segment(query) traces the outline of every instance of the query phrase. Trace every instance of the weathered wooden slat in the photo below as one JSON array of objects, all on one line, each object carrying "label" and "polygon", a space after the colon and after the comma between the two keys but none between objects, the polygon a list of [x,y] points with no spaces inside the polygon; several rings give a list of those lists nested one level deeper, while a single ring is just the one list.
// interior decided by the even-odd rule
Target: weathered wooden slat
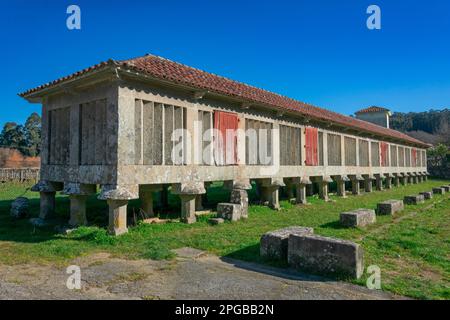
[{"label": "weathered wooden slat", "polygon": [[143,165],[153,165],[153,154],[154,142],[153,138],[154,134],[154,102],[143,101],[143,110],[142,114],[143,120]]},{"label": "weathered wooden slat", "polygon": [[142,127],[142,108],[143,110],[142,100],[136,99],[135,102],[135,127],[134,125],[135,131],[135,164],[143,164],[143,162],[142,133],[143,128]]},{"label": "weathered wooden slat", "polygon": [[153,139],[154,137],[153,144],[153,165],[162,165],[163,161],[163,105],[159,103],[154,103],[154,134]]},{"label": "weathered wooden slat", "polygon": [[[174,129],[177,130],[182,130],[185,128],[184,124],[184,120],[183,118],[185,109],[180,107],[174,107]],[[176,145],[182,149],[181,154],[176,155],[177,159],[177,161],[176,162],[172,161],[174,164],[181,165],[185,162],[184,145],[185,140],[184,135],[172,144],[175,146]],[[177,134],[177,138],[181,135]],[[201,144],[199,144],[199,145],[201,149]]]},{"label": "weathered wooden slat", "polygon": [[164,119],[164,164],[167,165],[171,165],[173,164],[172,153],[173,147],[172,134],[174,130],[174,107],[171,105],[164,105],[164,114],[165,112]]}]

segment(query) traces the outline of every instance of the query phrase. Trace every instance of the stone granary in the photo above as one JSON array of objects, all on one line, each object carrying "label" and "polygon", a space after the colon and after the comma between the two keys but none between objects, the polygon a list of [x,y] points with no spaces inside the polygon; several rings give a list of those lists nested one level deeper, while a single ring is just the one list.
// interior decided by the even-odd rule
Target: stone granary
[{"label": "stone granary", "polygon": [[127,231],[127,202],[133,199],[141,199],[142,209],[149,217],[153,214],[152,193],[170,184],[172,193],[179,195],[182,205],[181,220],[188,223],[195,221],[196,204],[210,182],[223,181],[230,190],[248,190],[253,180],[258,185],[263,202],[275,209],[279,207],[278,196],[279,188],[285,186],[292,197],[295,187],[297,203],[306,203],[305,187],[312,183],[318,183],[320,197],[328,200],[328,183],[335,181],[338,187],[338,195],[345,196],[345,181],[352,181],[352,194],[359,194],[361,183],[367,192],[372,191],[373,179],[378,190],[402,183],[416,183],[426,176],[426,149],[429,145],[399,132],[364,121],[323,109],[162,58],[154,54],[123,61],[110,60],[19,94],[30,102],[42,104],[42,127],[41,181],[32,188],[41,195],[40,217],[45,219],[53,213],[55,205],[55,192],[62,191],[70,197],[71,226],[86,224],[86,197],[98,192],[98,199],[106,201],[109,205],[110,233],[119,234]]}]

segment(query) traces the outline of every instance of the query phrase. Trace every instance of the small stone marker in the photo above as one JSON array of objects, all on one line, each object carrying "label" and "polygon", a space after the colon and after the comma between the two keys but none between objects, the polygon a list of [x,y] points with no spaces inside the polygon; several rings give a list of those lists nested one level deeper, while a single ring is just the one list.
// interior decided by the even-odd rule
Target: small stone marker
[{"label": "small stone marker", "polygon": [[238,221],[241,217],[241,205],[237,204],[227,203],[219,203],[217,206],[217,217],[232,221]]},{"label": "small stone marker", "polygon": [[241,209],[240,218],[244,219],[248,218],[248,204],[249,200],[248,199],[248,195],[246,190],[245,190],[236,189],[231,191],[231,193],[230,202],[234,204],[239,204]]},{"label": "small stone marker", "polygon": [[293,227],[289,227],[265,233],[261,238],[260,243],[260,253],[261,257],[269,258],[270,259],[287,260],[288,246],[288,241],[289,235],[294,234],[300,235],[305,234],[313,234],[313,228],[296,226],[291,226]]},{"label": "small stone marker", "polygon": [[446,191],[444,192],[450,192],[450,186],[448,185],[444,185],[440,187],[442,188]]},{"label": "small stone marker", "polygon": [[445,189],[440,187],[436,188],[433,188],[432,190],[434,194],[445,194]]},{"label": "small stone marker", "polygon": [[222,218],[210,218],[208,221],[210,224],[215,225],[221,224],[224,223],[224,219]]},{"label": "small stone marker", "polygon": [[29,211],[29,202],[28,198],[24,197],[18,197],[11,203],[10,216],[16,219],[24,218],[28,215]]},{"label": "small stone marker", "polygon": [[428,199],[432,199],[433,197],[433,193],[432,191],[428,191],[426,192],[420,192],[420,194],[424,196],[424,198],[428,200]]},{"label": "small stone marker", "polygon": [[400,200],[391,199],[377,204],[377,214],[380,215],[393,215],[397,212],[402,211],[404,208],[404,201]]},{"label": "small stone marker", "polygon": [[348,276],[355,278],[360,278],[363,273],[364,266],[363,263],[363,250],[361,246],[350,241],[325,237],[316,235],[302,235],[290,234],[288,242],[288,261],[289,265],[302,272],[308,272],[321,275]]},{"label": "small stone marker", "polygon": [[376,218],[375,211],[371,209],[359,209],[348,212],[342,212],[340,215],[340,222],[342,226],[349,227],[363,227],[369,224],[376,223]]},{"label": "small stone marker", "polygon": [[422,203],[424,203],[424,196],[419,194],[420,195],[413,195],[405,196],[404,199],[404,203],[407,204],[412,205],[416,205]]}]

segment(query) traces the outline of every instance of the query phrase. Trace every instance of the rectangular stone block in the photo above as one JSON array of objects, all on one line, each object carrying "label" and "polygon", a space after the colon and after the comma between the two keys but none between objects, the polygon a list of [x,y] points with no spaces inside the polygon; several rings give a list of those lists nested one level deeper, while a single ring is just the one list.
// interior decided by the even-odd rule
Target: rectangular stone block
[{"label": "rectangular stone block", "polygon": [[285,228],[265,233],[261,238],[260,243],[260,253],[261,257],[278,260],[282,260],[287,261],[288,243],[288,239],[290,234],[295,234],[299,235],[308,234],[313,234],[313,228],[296,226],[294,226]]},{"label": "rectangular stone block", "polygon": [[392,215],[404,209],[404,202],[401,200],[396,200],[392,199],[392,200],[383,201],[383,202],[377,204],[377,214],[380,215]]},{"label": "rectangular stone block", "polygon": [[450,192],[450,186],[448,185],[444,185],[440,187],[443,188],[446,192]]},{"label": "rectangular stone block", "polygon": [[428,191],[426,192],[420,192],[420,194],[424,196],[424,198],[428,200],[428,199],[432,199],[433,197],[433,193],[432,191]]},{"label": "rectangular stone block", "polygon": [[445,189],[440,187],[438,188],[433,188],[432,190],[434,194],[445,194]]},{"label": "rectangular stone block", "polygon": [[424,203],[424,196],[419,194],[420,195],[413,195],[405,196],[404,199],[404,203],[407,204],[412,205],[416,205],[422,203]]},{"label": "rectangular stone block", "polygon": [[288,261],[289,265],[302,272],[307,272],[327,276],[349,276],[355,278],[360,278],[363,273],[364,266],[363,263],[363,250],[360,245],[350,241],[337,239],[314,235],[302,235],[290,234],[288,242]]},{"label": "rectangular stone block", "polygon": [[369,224],[375,223],[376,219],[375,210],[369,209],[359,209],[348,212],[342,212],[340,215],[340,222],[342,226],[349,227],[363,227]]},{"label": "rectangular stone block", "polygon": [[241,207],[241,218],[248,218],[248,195],[246,190],[234,189],[231,192],[230,202],[234,204],[239,204]]},{"label": "rectangular stone block", "polygon": [[232,221],[238,221],[241,217],[241,205],[237,204],[227,203],[219,203],[217,207],[217,217]]}]

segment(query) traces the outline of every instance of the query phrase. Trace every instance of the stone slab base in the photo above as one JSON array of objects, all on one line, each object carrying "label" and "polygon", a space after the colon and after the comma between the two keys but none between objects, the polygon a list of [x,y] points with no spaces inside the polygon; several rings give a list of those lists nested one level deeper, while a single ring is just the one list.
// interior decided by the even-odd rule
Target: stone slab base
[{"label": "stone slab base", "polygon": [[404,199],[404,203],[410,205],[416,205],[422,203],[424,203],[424,196],[419,194],[420,195],[413,195],[405,196]]},{"label": "stone slab base", "polygon": [[383,201],[383,202],[377,204],[377,214],[380,215],[393,215],[397,212],[402,211],[404,208],[404,202],[401,200],[396,200],[392,199],[392,200]]},{"label": "stone slab base", "polygon": [[288,239],[291,234],[303,235],[304,234],[313,234],[313,228],[305,227],[293,226],[274,231],[268,232],[261,237],[260,244],[260,255],[265,258],[279,260],[287,260],[288,243]]},{"label": "stone slab base", "polygon": [[364,266],[363,263],[363,250],[361,246],[350,241],[324,237],[316,235],[302,235],[290,234],[288,242],[288,261],[289,265],[302,272],[312,273],[327,276],[349,276],[355,278],[360,278],[363,273]]},{"label": "stone slab base", "polygon": [[432,191],[428,191],[426,192],[420,192],[421,196],[422,194],[426,200],[434,198],[433,197],[433,193]]},{"label": "stone slab base", "polygon": [[369,209],[358,209],[348,212],[342,212],[340,215],[340,222],[342,226],[349,227],[362,227],[376,222],[376,217],[375,210]]}]

